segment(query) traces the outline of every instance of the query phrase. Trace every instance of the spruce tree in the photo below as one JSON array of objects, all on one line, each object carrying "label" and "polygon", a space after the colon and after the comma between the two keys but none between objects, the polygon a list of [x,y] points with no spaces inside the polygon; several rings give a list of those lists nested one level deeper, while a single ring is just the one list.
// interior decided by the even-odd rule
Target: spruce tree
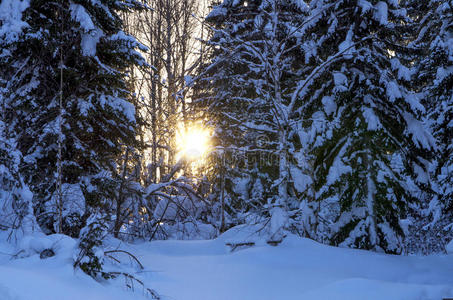
[{"label": "spruce tree", "polygon": [[[23,33],[11,42],[4,38],[0,42],[6,46],[1,51],[7,55],[0,56],[0,67],[4,81],[4,123],[17,143],[17,148],[23,156],[19,169],[21,174],[33,193],[34,210],[39,224],[45,233],[61,232],[76,237],[86,224],[86,220],[91,216],[104,216],[106,220],[98,220],[111,230],[114,207],[122,202],[117,200],[122,180],[119,166],[126,148],[136,149],[140,147],[136,137],[136,129],[139,122],[131,93],[127,85],[128,71],[135,66],[144,66],[145,62],[137,50],[147,50],[131,36],[124,33],[120,13],[144,8],[140,1],[131,0],[117,1],[72,1],[58,0],[52,1],[32,0],[20,2],[24,9],[20,20]],[[57,165],[61,160],[61,178]],[[88,228],[81,233],[90,235]],[[63,224],[58,223],[61,215]]]},{"label": "spruce tree", "polygon": [[[439,251],[438,243],[444,246],[451,237],[449,227],[453,226],[451,219],[453,215],[453,104],[453,46],[453,2],[445,0],[433,0],[426,3],[423,11],[424,13],[418,20],[418,34],[413,44],[421,50],[417,63],[418,69],[416,74],[420,88],[420,92],[423,96],[423,102],[427,110],[429,123],[436,138],[438,147],[434,161],[432,173],[433,187],[433,194],[426,207],[430,214],[430,219],[425,222],[425,229],[432,232],[434,243],[432,251]],[[417,3],[410,3],[410,7],[417,7]]]},{"label": "spruce tree", "polygon": [[313,200],[317,204],[307,208],[305,213],[309,219],[315,214],[320,225],[303,228],[319,240],[336,245],[402,254],[404,233],[399,220],[405,217],[408,204],[413,201],[410,184],[404,174],[414,174],[414,183],[427,183],[427,163],[421,157],[425,150],[433,149],[434,141],[424,128],[419,116],[422,106],[401,81],[409,76],[407,67],[394,56],[399,49],[399,27],[409,20],[396,1],[357,1],[353,0],[327,1],[313,0],[310,4],[312,19],[305,27],[306,40],[304,41],[305,61],[312,66],[303,76],[299,93],[301,104],[299,111],[304,129],[300,131],[301,145],[305,145],[307,156],[312,159],[315,196]]},{"label": "spruce tree", "polygon": [[[10,49],[11,55],[2,59],[2,65],[14,66],[6,86],[7,123],[17,136],[18,148],[24,155],[23,173],[35,196],[35,206],[41,226],[49,232],[57,231],[55,201],[57,197],[57,175],[58,141],[62,140],[62,184],[68,191],[81,190],[84,194],[78,193],[72,199],[70,194],[62,195],[65,201],[78,202],[79,207],[72,207],[70,203],[64,204],[65,232],[76,235],[83,223],[86,208],[107,205],[100,200],[105,191],[115,186],[116,161],[121,155],[123,145],[136,146],[135,133],[136,122],[135,110],[125,83],[127,68],[134,64],[144,64],[136,49],[139,45],[134,39],[123,32],[118,12],[143,7],[136,1],[95,2],[77,1],[43,1],[35,0],[24,12],[23,20],[26,24],[24,36]],[[60,109],[60,90],[62,94],[62,101]],[[103,200],[109,201],[112,194]]]}]

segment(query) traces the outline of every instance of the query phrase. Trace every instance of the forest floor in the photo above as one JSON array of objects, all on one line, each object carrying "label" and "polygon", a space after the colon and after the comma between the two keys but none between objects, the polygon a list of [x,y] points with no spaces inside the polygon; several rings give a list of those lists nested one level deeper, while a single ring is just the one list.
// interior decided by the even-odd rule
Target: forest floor
[{"label": "forest floor", "polygon": [[[135,273],[145,284],[158,292],[164,300],[289,300],[296,299],[319,300],[375,300],[440,300],[447,297],[453,297],[453,255],[409,256],[394,256],[364,251],[331,247],[290,235],[276,248],[265,243],[232,252],[225,244],[232,235],[228,233],[217,239],[205,241],[157,241],[130,245],[113,239],[107,242],[113,247],[130,251],[143,263],[144,269]],[[72,267],[73,245],[66,237],[65,242],[53,243],[56,256],[41,260],[38,254],[12,260],[10,254],[17,250],[6,244],[0,244],[0,300],[110,300],[145,299],[142,287],[134,285],[134,291],[126,290],[124,278],[98,283],[80,271],[74,272]],[[36,241],[28,244],[39,248]]]}]

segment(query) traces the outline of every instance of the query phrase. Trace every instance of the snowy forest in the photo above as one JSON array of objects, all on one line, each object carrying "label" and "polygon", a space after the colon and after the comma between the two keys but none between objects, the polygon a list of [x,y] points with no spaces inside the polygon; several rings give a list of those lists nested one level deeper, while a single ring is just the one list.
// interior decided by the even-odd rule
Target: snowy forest
[{"label": "snowy forest", "polygon": [[[0,0],[0,299],[64,299],[64,285],[55,290],[15,288],[13,282],[31,282],[48,268],[66,275],[75,299],[175,299],[179,300],[382,299],[439,299],[453,296],[453,0],[37,0]],[[349,264],[361,270],[360,263],[393,274],[420,294],[405,294],[410,288],[366,283],[375,294],[348,295],[358,284],[351,283],[306,295],[288,287],[276,277],[264,286],[248,284],[247,269],[235,269],[244,281],[235,293],[226,289],[232,276],[217,277],[202,270],[218,268],[201,259],[215,250],[222,253],[222,265],[245,263],[259,256],[270,265],[259,272],[269,272],[286,258],[290,270],[279,276],[293,276],[303,281],[313,273],[297,273],[311,256],[326,264],[324,276],[333,276],[329,261],[343,271]],[[186,282],[192,276],[210,287],[210,275],[218,294],[209,294]],[[185,278],[181,282],[154,274],[153,265],[163,272],[171,268]],[[186,271],[174,266],[186,256],[198,257]],[[339,277],[343,283],[354,277],[398,281],[389,275]],[[272,290],[281,284],[284,295]]]}]

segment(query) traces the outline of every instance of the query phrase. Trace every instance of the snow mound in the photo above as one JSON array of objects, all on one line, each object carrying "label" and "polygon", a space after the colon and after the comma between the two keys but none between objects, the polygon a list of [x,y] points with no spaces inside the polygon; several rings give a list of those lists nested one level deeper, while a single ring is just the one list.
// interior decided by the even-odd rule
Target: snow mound
[{"label": "snow mound", "polygon": [[446,250],[448,254],[453,254],[453,240],[449,242],[446,247]]},{"label": "snow mound", "polygon": [[222,242],[226,244],[244,244],[265,245],[268,237],[268,232],[266,228],[259,224],[260,225],[242,225],[236,226],[228,230],[221,235],[217,240]]},{"label": "snow mound", "polygon": [[64,258],[72,258],[74,249],[76,245],[76,241],[68,236],[60,234],[55,234],[47,236],[41,233],[35,233],[23,237],[18,243],[17,249],[18,257],[27,257],[35,255],[39,255],[43,251],[47,249],[52,249],[57,256]]}]

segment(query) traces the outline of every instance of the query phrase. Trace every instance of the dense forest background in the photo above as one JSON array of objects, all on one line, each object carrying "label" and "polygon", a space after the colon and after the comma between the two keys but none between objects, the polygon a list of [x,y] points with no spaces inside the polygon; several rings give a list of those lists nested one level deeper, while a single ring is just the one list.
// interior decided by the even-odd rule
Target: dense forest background
[{"label": "dense forest background", "polygon": [[325,244],[397,254],[426,254],[443,251],[453,235],[453,1],[449,0],[335,0],[226,0],[219,2],[188,0],[70,0],[0,0],[0,229],[7,231],[12,242],[34,231],[64,234],[78,239],[78,254],[73,264],[93,276],[110,276],[103,271],[103,240],[110,235],[125,241],[164,239],[210,239],[235,226],[248,226],[270,243],[277,244],[290,232]]}]

